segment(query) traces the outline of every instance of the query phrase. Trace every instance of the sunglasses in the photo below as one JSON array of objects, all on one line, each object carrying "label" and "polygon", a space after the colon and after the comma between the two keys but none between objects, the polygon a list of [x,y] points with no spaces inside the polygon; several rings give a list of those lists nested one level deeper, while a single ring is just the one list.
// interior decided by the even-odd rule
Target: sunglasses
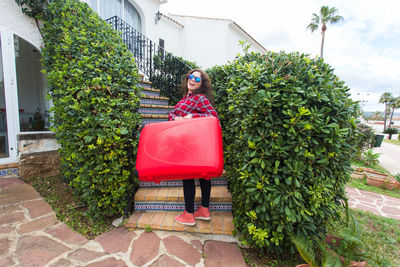
[{"label": "sunglasses", "polygon": [[189,80],[193,80],[197,83],[199,83],[201,81],[201,77],[196,77],[192,74],[191,73],[188,77]]}]

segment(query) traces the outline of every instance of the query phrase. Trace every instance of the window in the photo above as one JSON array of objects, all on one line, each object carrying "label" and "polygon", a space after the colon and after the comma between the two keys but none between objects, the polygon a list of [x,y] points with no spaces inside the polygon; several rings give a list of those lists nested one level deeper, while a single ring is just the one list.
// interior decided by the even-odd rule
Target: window
[{"label": "window", "polygon": [[127,23],[140,32],[142,29],[142,25],[141,18],[138,12],[132,4],[127,0],[90,0],[89,3],[90,7],[99,14],[101,18],[105,20],[114,16],[118,16]]},{"label": "window", "polygon": [[142,25],[141,24],[141,19],[139,14],[135,8],[133,6],[128,0],[124,0],[124,6],[125,10],[124,12],[124,16],[123,20],[140,32],[141,32]]},{"label": "window", "polygon": [[165,49],[164,51],[165,46],[163,45],[165,45],[165,41],[164,40],[160,38],[159,41],[159,45],[160,49],[159,52],[159,56],[162,58],[164,58],[164,53]]}]

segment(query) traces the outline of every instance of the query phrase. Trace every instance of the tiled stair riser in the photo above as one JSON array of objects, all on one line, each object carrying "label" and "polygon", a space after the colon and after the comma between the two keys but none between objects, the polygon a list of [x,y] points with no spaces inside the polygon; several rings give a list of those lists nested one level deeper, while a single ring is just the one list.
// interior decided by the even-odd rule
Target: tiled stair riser
[{"label": "tiled stair riser", "polygon": [[157,105],[161,105],[163,106],[168,105],[168,100],[151,99],[141,98],[140,101],[141,104],[148,104]]},{"label": "tiled stair riser", "polygon": [[12,176],[20,174],[19,173],[18,168],[12,168],[8,169],[4,169],[0,170],[0,177]]},{"label": "tiled stair riser", "polygon": [[[160,183],[148,182],[141,182],[139,183],[139,187],[143,188],[146,187],[181,187],[184,185],[183,184],[182,180],[172,180],[170,181],[161,181]],[[228,180],[225,178],[212,178],[211,181],[212,186],[227,185],[228,185]],[[195,181],[195,185],[198,186],[199,184],[199,180],[196,179]]]},{"label": "tiled stair riser", "polygon": [[155,91],[149,91],[143,90],[142,93],[147,96],[160,96],[160,93]]},{"label": "tiled stair riser", "polygon": [[140,87],[147,88],[151,88],[152,87],[151,83],[139,83],[138,86]]},{"label": "tiled stair riser", "polygon": [[161,108],[157,109],[153,108],[139,108],[139,113],[144,114],[150,114],[167,115],[171,110],[172,109],[165,108]]},{"label": "tiled stair riser", "polygon": [[142,121],[142,125],[145,125],[151,123],[156,123],[166,121],[165,119],[143,119]]}]

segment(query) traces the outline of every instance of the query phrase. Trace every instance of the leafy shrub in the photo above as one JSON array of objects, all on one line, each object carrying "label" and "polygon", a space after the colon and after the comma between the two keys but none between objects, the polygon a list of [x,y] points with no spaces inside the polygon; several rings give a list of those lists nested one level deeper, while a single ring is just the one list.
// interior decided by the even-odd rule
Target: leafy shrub
[{"label": "leafy shrub", "polygon": [[61,147],[59,151],[62,163],[61,170],[64,177],[73,187],[75,191],[88,204],[90,216],[97,218],[120,215],[128,202],[127,195],[131,194],[135,187],[133,176],[137,140],[135,136],[136,129],[141,122],[141,118],[137,111],[139,107],[138,87],[136,86],[139,76],[133,59],[118,35],[84,3],[77,0],[56,0],[47,6],[43,29],[44,37],[43,60],[47,75],[53,107],[52,129],[56,134],[57,140]]},{"label": "leafy shrub", "polygon": [[395,128],[387,128],[384,132],[385,134],[389,134],[388,139],[391,140],[393,134],[395,134],[399,133],[399,129]]},{"label": "leafy shrub", "polygon": [[349,178],[350,162],[356,151],[354,137],[356,133],[356,115],[358,115],[358,105],[349,98],[349,88],[333,74],[333,69],[321,59],[310,59],[307,55],[296,53],[292,54],[268,52],[267,54],[249,53],[224,66],[218,66],[208,70],[215,89],[215,100],[223,129],[225,166],[229,179],[229,189],[233,196],[234,223],[237,230],[242,233],[243,243],[272,252],[294,251],[289,238],[290,233],[313,236],[324,233],[326,225],[337,216],[340,209],[340,201],[346,198],[344,187]]},{"label": "leafy shrub", "polygon": [[399,129],[395,128],[388,128],[383,132],[386,134],[395,134],[399,133]]},{"label": "leafy shrub", "polygon": [[400,173],[398,173],[394,175],[393,178],[397,180],[396,181],[400,183]]},{"label": "leafy shrub", "polygon": [[362,156],[362,160],[361,161],[367,166],[372,167],[376,166],[379,162],[379,155],[380,157],[381,153],[374,153],[372,149],[368,149],[368,150],[364,152]]},{"label": "leafy shrub", "polygon": [[357,130],[358,130],[360,134],[358,136],[359,138],[357,139],[358,141],[356,145],[360,153],[361,153],[367,149],[369,149],[373,147],[375,143],[375,134],[372,128],[372,127],[362,123],[358,124],[357,125]]}]

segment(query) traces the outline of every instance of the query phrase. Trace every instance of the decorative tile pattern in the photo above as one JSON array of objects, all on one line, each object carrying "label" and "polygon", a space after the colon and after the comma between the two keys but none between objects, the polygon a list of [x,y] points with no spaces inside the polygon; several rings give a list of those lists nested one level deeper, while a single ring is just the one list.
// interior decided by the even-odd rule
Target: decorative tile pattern
[{"label": "decorative tile pattern", "polygon": [[139,83],[138,86],[144,88],[150,88],[153,86],[151,84],[145,83]]},{"label": "decorative tile pattern", "polygon": [[141,97],[140,102],[141,104],[145,104],[162,105],[168,105],[168,101],[167,100],[151,99],[142,99]]},{"label": "decorative tile pattern", "polygon": [[[163,181],[159,183],[149,182],[141,182],[139,183],[139,187],[143,188],[144,187],[182,187],[182,180],[173,180],[171,181]],[[213,178],[212,180],[211,178],[211,184],[214,186],[228,185],[228,180],[225,178]],[[199,180],[196,179],[195,182],[196,186],[199,185]]]},{"label": "decorative tile pattern", "polygon": [[12,168],[10,169],[6,169],[0,170],[0,177],[7,176],[18,175],[18,168]]},{"label": "decorative tile pattern", "polygon": [[164,121],[168,121],[165,119],[143,119],[142,124],[143,125],[145,125],[151,123],[156,123]]},{"label": "decorative tile pattern", "polygon": [[159,92],[156,92],[143,90],[142,93],[143,93],[148,96],[160,96]]},{"label": "decorative tile pattern", "polygon": [[157,114],[164,115],[168,114],[171,110],[172,109],[161,109],[145,108],[139,108],[138,111],[139,113],[144,114]]},{"label": "decorative tile pattern", "polygon": [[[135,211],[183,211],[184,209],[184,203],[141,203],[135,202]],[[210,203],[210,211],[232,211],[232,204]],[[195,209],[197,209],[199,205],[200,204],[195,204]]]}]

